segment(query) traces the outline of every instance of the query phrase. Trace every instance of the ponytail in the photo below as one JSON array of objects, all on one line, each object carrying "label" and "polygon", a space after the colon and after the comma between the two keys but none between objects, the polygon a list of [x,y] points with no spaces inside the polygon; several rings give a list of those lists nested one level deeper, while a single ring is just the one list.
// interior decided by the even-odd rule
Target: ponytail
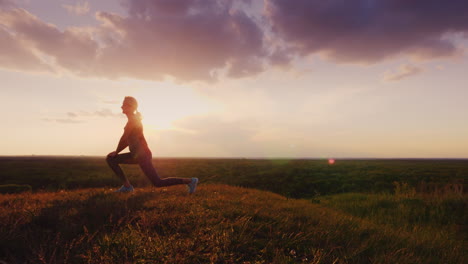
[{"label": "ponytail", "polygon": [[142,120],[143,119],[141,113],[138,111],[136,111],[135,115],[138,120]]}]

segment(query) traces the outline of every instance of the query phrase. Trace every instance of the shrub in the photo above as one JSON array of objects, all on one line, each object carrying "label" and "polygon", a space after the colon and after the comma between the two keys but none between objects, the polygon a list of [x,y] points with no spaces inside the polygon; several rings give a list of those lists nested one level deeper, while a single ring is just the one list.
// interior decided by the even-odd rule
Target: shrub
[{"label": "shrub", "polygon": [[9,193],[15,193],[28,192],[32,191],[32,187],[29,185],[8,184],[7,184],[3,185],[0,185],[0,193],[4,193],[2,194]]}]

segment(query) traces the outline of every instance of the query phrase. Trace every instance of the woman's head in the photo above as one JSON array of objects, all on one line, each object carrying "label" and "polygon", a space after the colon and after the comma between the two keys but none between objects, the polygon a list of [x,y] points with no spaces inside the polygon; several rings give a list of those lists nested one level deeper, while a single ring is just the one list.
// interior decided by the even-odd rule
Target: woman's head
[{"label": "woman's head", "polygon": [[135,98],[130,96],[126,96],[124,99],[122,106],[122,112],[125,114],[131,113],[135,113],[138,107],[138,103],[136,99]]}]

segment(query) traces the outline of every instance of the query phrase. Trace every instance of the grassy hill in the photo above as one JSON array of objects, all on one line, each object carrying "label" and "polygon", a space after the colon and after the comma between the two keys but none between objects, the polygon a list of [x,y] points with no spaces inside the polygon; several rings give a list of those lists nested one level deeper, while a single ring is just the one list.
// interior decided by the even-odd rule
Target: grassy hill
[{"label": "grassy hill", "polygon": [[183,186],[160,189],[150,188],[139,188],[134,194],[117,194],[108,189],[88,189],[0,195],[0,260],[10,263],[467,263],[466,240],[445,235],[433,235],[376,221],[372,218],[359,216],[349,205],[339,208],[337,200],[329,198],[313,203],[307,200],[290,199],[274,193],[231,186],[206,184],[200,186],[195,195],[188,195]]}]

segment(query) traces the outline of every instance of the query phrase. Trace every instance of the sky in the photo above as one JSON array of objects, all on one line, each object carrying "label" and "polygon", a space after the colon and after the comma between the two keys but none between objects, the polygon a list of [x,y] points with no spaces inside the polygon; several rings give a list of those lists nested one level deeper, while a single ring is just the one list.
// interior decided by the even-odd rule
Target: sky
[{"label": "sky", "polygon": [[65,155],[104,156],[115,149],[127,121],[120,108],[124,96],[133,96],[138,100],[146,137],[154,157],[325,158],[468,158],[468,5],[465,0],[358,0],[352,1],[330,0],[107,0],[94,1],[72,0],[0,0],[0,65],[2,126],[0,155]]}]

